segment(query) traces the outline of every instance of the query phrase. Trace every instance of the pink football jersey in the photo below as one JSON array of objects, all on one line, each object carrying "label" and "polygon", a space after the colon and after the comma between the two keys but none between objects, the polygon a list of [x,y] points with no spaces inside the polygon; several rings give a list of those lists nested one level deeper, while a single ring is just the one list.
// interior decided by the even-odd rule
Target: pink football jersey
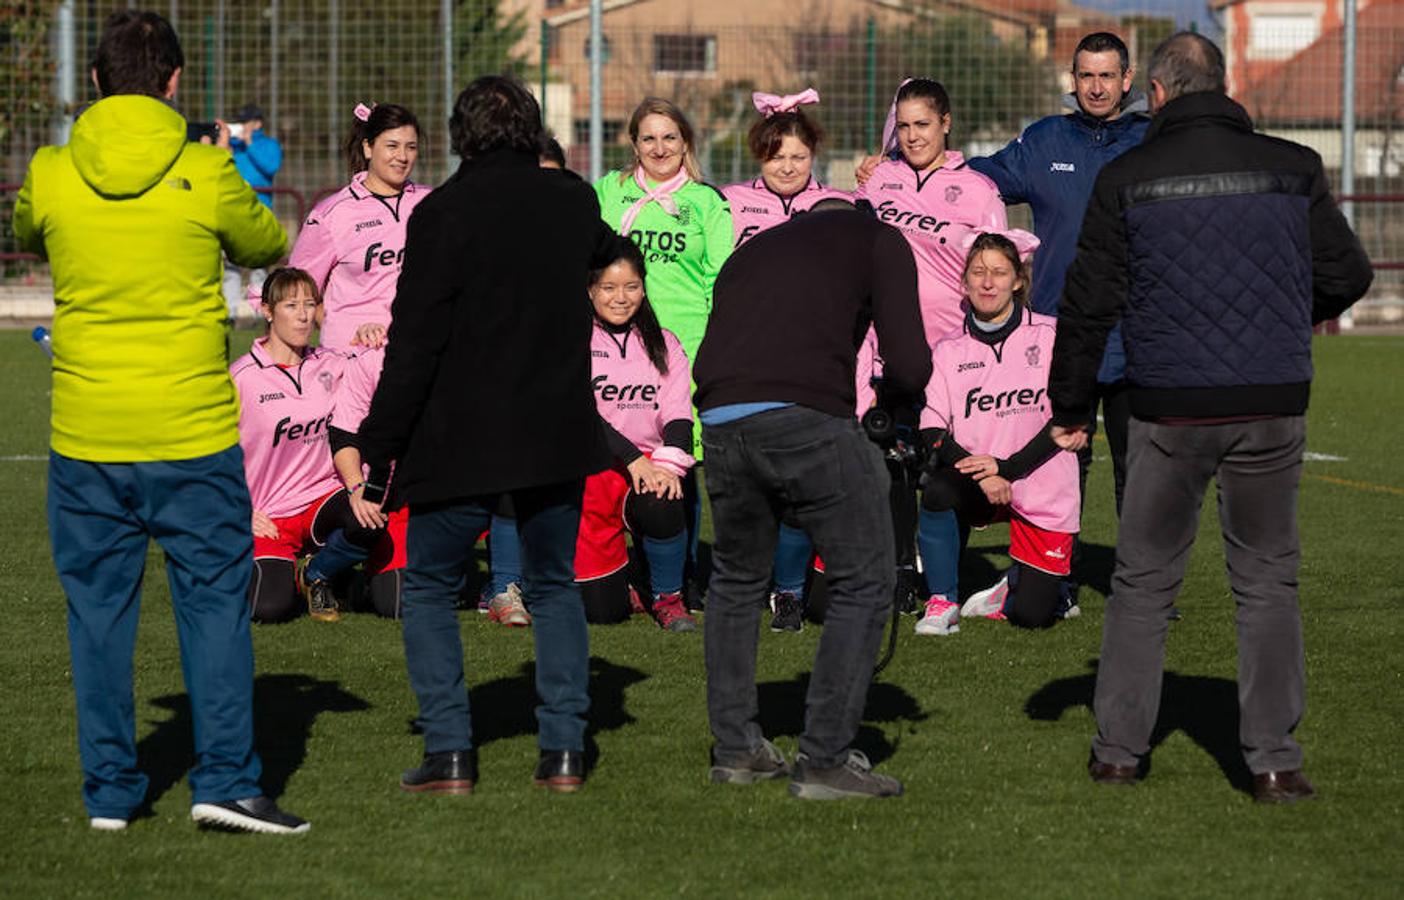
[{"label": "pink football jersey", "polygon": [[[664,427],[671,421],[692,419],[690,394],[691,380],[689,362],[679,340],[669,331],[663,330],[668,368],[666,376],[659,372],[648,358],[636,327],[622,334],[613,334],[596,320],[591,341],[592,377],[597,407],[600,416],[641,451],[651,454],[662,446]],[[696,461],[692,456],[677,451],[663,456],[684,470]]]},{"label": "pink football jersey", "polygon": [[806,211],[821,200],[832,198],[852,201],[852,197],[848,193],[823,186],[812,178],[807,186],[795,195],[784,197],[770,190],[760,176],[752,181],[730,185],[721,189],[731,208],[736,247],[758,233],[787,221],[796,214]]},{"label": "pink football jersey", "polygon": [[[922,428],[944,428],[967,451],[1005,459],[1026,445],[1036,434],[1050,426],[1051,410],[1047,388],[1055,335],[1055,318],[1020,309],[1021,321],[1002,343],[992,346],[971,335],[964,327],[938,341],[933,351],[933,374],[926,390],[926,403],[919,422]],[[1012,483],[1012,509],[1035,526],[1053,531],[1075,534],[1079,529],[1079,486],[1076,454],[1059,451],[1035,470]]]},{"label": "pink football jersey", "polygon": [[358,173],[349,185],[317,204],[303,225],[289,259],[289,265],[306,270],[323,291],[325,316],[320,335],[320,346],[350,353],[356,328],[367,323],[390,324],[390,310],[403,257],[407,224],[413,209],[431,193],[429,188],[409,182],[400,198],[381,198],[364,187],[365,173]]},{"label": "pink football jersey", "polygon": [[973,232],[1006,229],[1006,213],[997,188],[989,178],[967,167],[961,153],[947,150],[945,164],[939,169],[918,173],[903,159],[882,162],[854,195],[871,203],[878,219],[901,230],[911,246],[918,270],[918,288],[927,343],[934,346],[938,339],[961,327],[963,294],[962,277],[966,253],[962,248],[964,238]]},{"label": "pink football jersey", "polygon": [[240,444],[243,449],[245,472],[254,508],[275,519],[290,517],[342,485],[334,470],[328,437],[334,397],[347,361],[339,352],[309,347],[298,366],[284,368],[271,361],[265,349],[267,338],[261,338],[229,368],[240,398]]},{"label": "pink football jersey", "polygon": [[356,355],[347,360],[344,373],[334,397],[333,416],[337,428],[345,432],[356,433],[367,414],[384,365],[385,351],[382,347],[374,349],[358,349]]}]

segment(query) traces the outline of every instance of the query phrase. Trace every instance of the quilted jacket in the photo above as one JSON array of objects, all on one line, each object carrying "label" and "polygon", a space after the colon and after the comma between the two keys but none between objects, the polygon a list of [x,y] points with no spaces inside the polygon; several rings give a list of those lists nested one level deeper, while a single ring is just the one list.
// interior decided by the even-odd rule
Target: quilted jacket
[{"label": "quilted jacket", "polygon": [[1336,316],[1367,291],[1373,274],[1361,244],[1332,200],[1319,155],[1301,145],[1255,133],[1245,110],[1223,94],[1203,92],[1172,99],[1156,116],[1142,144],[1106,165],[1098,176],[1063,295],[1049,391],[1056,425],[1084,424],[1090,420],[1096,376],[1109,330],[1120,320],[1125,341],[1132,413],[1139,418],[1214,418],[1250,415],[1295,415],[1306,411],[1311,376],[1311,324]]}]

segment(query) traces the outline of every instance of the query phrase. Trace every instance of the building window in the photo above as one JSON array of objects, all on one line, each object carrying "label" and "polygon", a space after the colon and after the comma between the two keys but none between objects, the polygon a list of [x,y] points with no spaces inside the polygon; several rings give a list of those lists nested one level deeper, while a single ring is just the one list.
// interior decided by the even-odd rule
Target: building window
[{"label": "building window", "polygon": [[[608,64],[612,57],[612,43],[607,35],[601,34],[602,57],[601,62],[602,65]],[[583,56],[588,62],[591,58],[591,42],[589,36],[584,39],[582,53]]]},{"label": "building window", "polygon": [[716,37],[711,35],[669,34],[654,35],[654,47],[653,70],[656,74],[670,73],[701,74],[713,73],[716,69]]},{"label": "building window", "polygon": [[[617,142],[619,136],[624,130],[625,125],[624,120],[604,118],[602,122],[602,133],[604,146],[608,146]],[[589,146],[589,128],[590,120],[586,118],[575,118],[573,122],[573,136],[575,145]]]},{"label": "building window", "polygon": [[794,35],[793,43],[796,74],[812,75],[816,74],[824,62],[847,53],[849,48],[847,35],[824,32],[801,32]]},{"label": "building window", "polygon": [[1320,19],[1315,11],[1265,11],[1254,14],[1250,21],[1248,56],[1254,59],[1286,59],[1304,50],[1319,38]]}]

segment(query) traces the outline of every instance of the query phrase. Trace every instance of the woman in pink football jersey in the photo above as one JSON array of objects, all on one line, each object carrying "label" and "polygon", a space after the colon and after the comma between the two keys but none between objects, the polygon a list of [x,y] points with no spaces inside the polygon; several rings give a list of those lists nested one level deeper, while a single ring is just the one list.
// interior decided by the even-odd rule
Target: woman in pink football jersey
[{"label": "woman in pink football jersey", "polygon": [[822,186],[811,173],[823,138],[822,130],[800,107],[819,102],[819,93],[811,88],[797,94],[781,96],[759,92],[753,93],[753,101],[761,116],[752,126],[747,137],[748,146],[760,169],[759,176],[749,181],[730,185],[722,189],[731,207],[736,247],[758,233],[786,221],[826,198],[850,199],[847,193]]},{"label": "woman in pink football jersey", "polygon": [[253,620],[270,623],[295,618],[305,605],[312,618],[334,622],[341,612],[328,584],[334,576],[363,560],[383,535],[383,520],[358,516],[352,501],[362,487],[360,480],[342,482],[334,468],[329,442],[333,402],[348,359],[335,351],[308,346],[321,300],[316,284],[307,273],[291,267],[272,271],[263,286],[261,310],[269,329],[230,369],[241,403],[239,430],[246,476],[253,504],[254,572],[248,596]]},{"label": "woman in pink football jersey", "polygon": [[320,346],[350,353],[360,327],[367,325],[389,326],[391,306],[402,261],[407,224],[414,207],[429,195],[429,189],[410,180],[418,158],[420,134],[416,116],[408,109],[395,104],[358,105],[346,149],[352,177],[348,185],[317,204],[303,224],[288,263],[309,273],[323,294]]},{"label": "woman in pink football jersey", "polygon": [[645,264],[642,252],[627,236],[615,239],[608,263],[591,273],[587,292],[595,315],[591,339],[592,379],[604,437],[613,454],[615,465],[586,479],[574,567],[589,622],[619,622],[631,614],[631,589],[627,580],[626,531],[632,531],[647,560],[651,585],[651,613],[661,628],[673,632],[694,630],[697,624],[684,607],[682,592],[687,547],[682,480],[694,464],[689,362],[677,337],[661,328],[645,294]]},{"label": "woman in pink football jersey", "polygon": [[[986,233],[970,237],[964,273],[968,307],[962,327],[939,341],[933,351],[933,369],[920,422],[924,442],[930,449],[925,472],[919,537],[929,591],[924,617],[915,625],[917,634],[944,635],[958,631],[960,617],[1004,619],[1022,627],[1048,627],[1055,622],[1059,608],[1061,579],[1068,575],[1074,538],[1079,529],[1079,487],[1076,455],[1059,449],[1050,436],[1051,407],[1046,392],[1055,336],[1055,319],[1031,312],[1026,303],[1028,279],[1022,256],[1037,246],[1037,239],[1025,231]],[[963,606],[959,605],[957,575],[959,558],[970,528],[995,521],[1009,521],[1011,569],[994,587],[973,594]]]},{"label": "woman in pink football jersey", "polygon": [[970,234],[1006,228],[1005,209],[993,180],[967,167],[963,155],[947,146],[952,123],[950,99],[941,83],[923,78],[906,81],[898,90],[884,137],[885,158],[862,184],[854,196],[871,204],[878,219],[900,229],[909,242],[917,265],[922,316],[928,343],[934,346],[941,337],[962,327],[964,291],[962,280],[965,258],[963,242]]}]

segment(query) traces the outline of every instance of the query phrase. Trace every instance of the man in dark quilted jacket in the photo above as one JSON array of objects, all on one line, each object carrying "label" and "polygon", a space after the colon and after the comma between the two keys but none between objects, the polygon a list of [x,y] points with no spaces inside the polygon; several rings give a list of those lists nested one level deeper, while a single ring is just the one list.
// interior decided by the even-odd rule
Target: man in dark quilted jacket
[{"label": "man in dark quilted jacket", "polygon": [[1225,94],[1224,63],[1220,49],[1200,35],[1180,32],[1155,49],[1149,67],[1152,123],[1142,144],[1106,165],[1098,177],[1064,289],[1049,386],[1055,440],[1069,450],[1084,445],[1104,343],[1113,324],[1123,324],[1131,407],[1127,484],[1110,601],[1107,607],[1094,707],[1098,725],[1089,770],[1098,783],[1133,784],[1143,772],[1160,700],[1167,617],[1183,579],[1206,485],[1216,479],[1232,594],[1237,605],[1240,741],[1260,802],[1288,802],[1314,795],[1302,771],[1302,750],[1291,736],[1304,710],[1304,661],[1297,591],[1299,551],[1296,511],[1310,382],[1312,324],[1338,315],[1367,291],[1373,274],[1363,248],[1333,201],[1319,155],[1302,146],[1256,133],[1246,112]]}]

